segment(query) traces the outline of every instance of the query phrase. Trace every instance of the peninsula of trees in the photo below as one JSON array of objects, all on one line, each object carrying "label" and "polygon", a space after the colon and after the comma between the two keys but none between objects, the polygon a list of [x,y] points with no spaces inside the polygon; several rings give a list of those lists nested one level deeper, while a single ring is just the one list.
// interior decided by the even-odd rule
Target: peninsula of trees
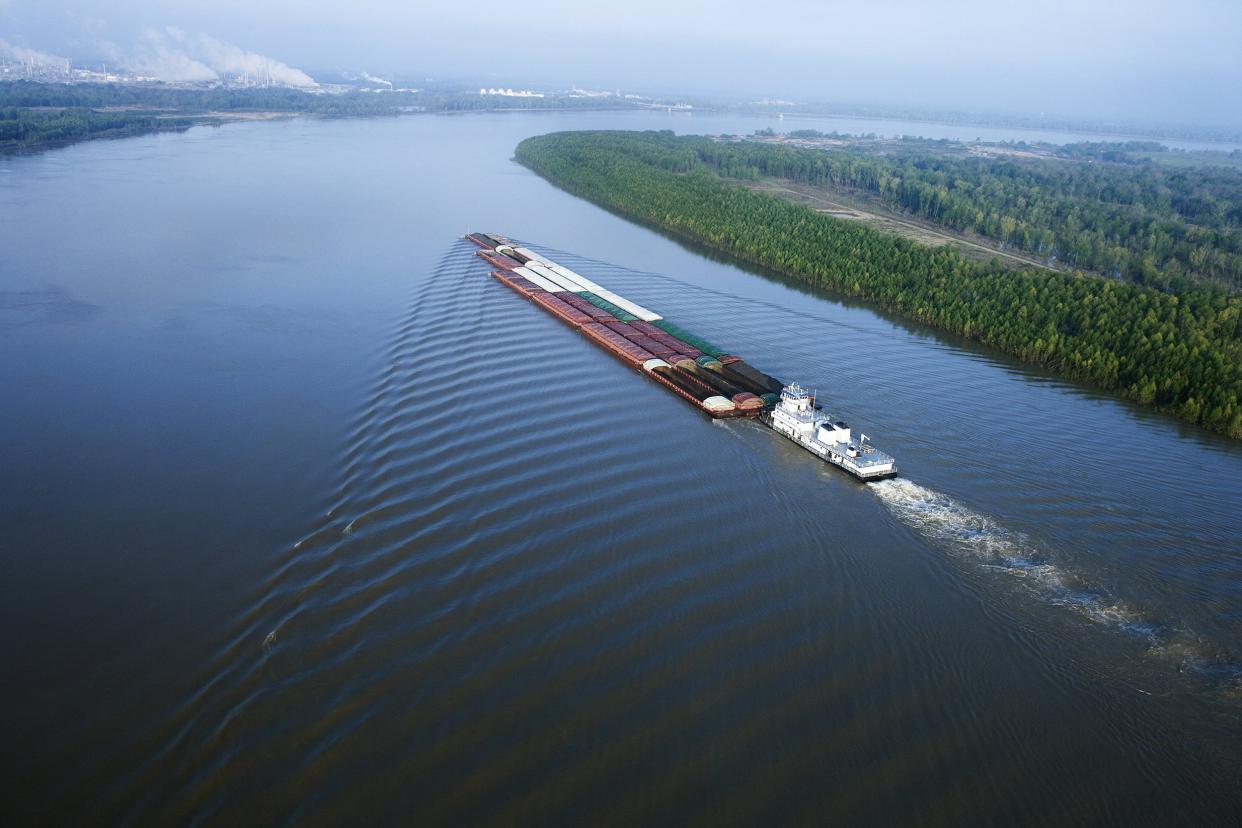
[{"label": "peninsula of trees", "polygon": [[[560,187],[607,208],[732,255],[1006,351],[1022,359],[1238,438],[1242,431],[1242,297],[1229,291],[1198,286],[1183,278],[1155,286],[1105,277],[1040,270],[1009,270],[968,260],[950,247],[931,248],[723,180],[720,171],[739,178],[779,166],[783,172],[812,177],[833,167],[782,149],[660,132],[565,132],[526,139],[516,149],[517,160]],[[979,187],[993,186],[982,174]]]},{"label": "peninsula of trees", "polygon": [[30,110],[8,108],[0,110],[0,150],[29,149],[96,138],[123,137],[153,132],[185,130],[199,122],[195,118],[163,115],[157,113],[116,111],[100,112],[87,109]]}]

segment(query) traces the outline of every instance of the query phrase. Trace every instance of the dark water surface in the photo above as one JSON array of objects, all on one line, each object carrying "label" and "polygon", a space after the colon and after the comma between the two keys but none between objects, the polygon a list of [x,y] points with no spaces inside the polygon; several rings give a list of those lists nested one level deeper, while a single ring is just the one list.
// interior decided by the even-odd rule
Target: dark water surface
[{"label": "dark water surface", "polygon": [[[1242,807],[1242,446],[1021,367],[989,351],[714,261],[560,192],[508,160],[519,138],[556,129],[603,126],[747,132],[765,123],[657,115],[577,113],[250,124],[91,144],[0,162],[0,522],[5,824],[495,824],[601,823],[1233,824]],[[492,228],[524,240],[779,376],[816,386],[830,407],[900,459],[904,478],[862,486],[751,422],[712,422],[500,285],[457,236]]]}]

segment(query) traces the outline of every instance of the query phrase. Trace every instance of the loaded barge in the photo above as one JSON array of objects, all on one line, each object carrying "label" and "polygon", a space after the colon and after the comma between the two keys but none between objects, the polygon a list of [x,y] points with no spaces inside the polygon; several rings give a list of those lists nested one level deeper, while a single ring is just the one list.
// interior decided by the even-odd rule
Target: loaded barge
[{"label": "loaded barge", "polygon": [[856,442],[848,425],[825,414],[810,393],[797,384],[789,385],[756,369],[741,359],[668,322],[662,316],[617,294],[574,271],[503,236],[491,233],[468,233],[465,238],[481,248],[475,253],[494,268],[490,274],[503,284],[532,301],[628,365],[640,371],[714,418],[754,418],[824,460],[865,481],[894,476],[897,472],[894,459],[872,447],[864,434]]}]

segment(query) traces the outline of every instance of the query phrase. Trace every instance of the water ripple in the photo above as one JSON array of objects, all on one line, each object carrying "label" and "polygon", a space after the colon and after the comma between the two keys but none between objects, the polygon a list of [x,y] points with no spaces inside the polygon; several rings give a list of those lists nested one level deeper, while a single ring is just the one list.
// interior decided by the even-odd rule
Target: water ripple
[{"label": "water ripple", "polygon": [[[931,544],[1001,574],[1039,600],[1146,640],[1149,648],[1200,674],[1231,663],[1163,621],[1087,583],[1029,537],[928,487],[902,479],[864,488],[790,449],[756,424],[712,422],[497,283],[461,241],[415,284],[408,309],[383,334],[375,372],[342,439],[339,488],[327,512],[279,557],[198,679],[200,689],[140,741],[141,756],[103,816],[119,823],[419,821],[428,824],[611,822],[817,821],[821,813],[860,814],[897,823],[931,812],[946,824],[963,816],[977,790],[957,776],[929,785],[929,768],[949,767],[963,751],[991,767],[992,797],[1003,802],[1049,755],[1031,721],[1011,707],[1002,672],[977,670],[979,639],[954,638],[971,586],[927,569],[883,510]],[[918,435],[883,416],[909,400],[863,364],[807,365],[807,339],[885,359],[911,358],[887,324],[750,299],[551,251],[557,258],[712,337],[715,331],[778,375],[814,380],[914,452]],[[1054,666],[1025,679],[1051,695],[1090,681]],[[928,385],[953,381],[953,369],[933,360],[910,368]],[[1090,744],[1116,744],[1106,716],[1081,725]],[[1059,780],[1090,801],[1090,786],[1067,770]],[[1048,812],[1028,799],[1029,811],[1074,822],[1084,811]],[[923,594],[929,583],[958,600],[938,605]],[[1021,627],[995,633],[1002,641],[1040,636]],[[815,769],[832,768],[833,786],[818,786]],[[1027,658],[1031,646],[992,657]],[[791,783],[816,794],[788,798]]]}]

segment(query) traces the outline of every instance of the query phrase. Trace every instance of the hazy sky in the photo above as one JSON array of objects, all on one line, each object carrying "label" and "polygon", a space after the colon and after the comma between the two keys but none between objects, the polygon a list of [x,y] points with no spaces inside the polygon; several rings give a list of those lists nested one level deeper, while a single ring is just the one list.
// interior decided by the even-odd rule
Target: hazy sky
[{"label": "hazy sky", "polygon": [[[808,2],[801,0],[634,0],[612,3],[473,0],[452,3],[371,0],[0,0],[0,42],[84,59],[106,57],[148,59],[184,54],[199,63],[207,41],[267,56],[312,74],[339,69],[389,75],[477,77],[506,85],[550,83],[791,97],[1230,125],[1242,123],[1242,0],[1127,1],[879,0]],[[185,37],[180,47],[167,28]]]}]

